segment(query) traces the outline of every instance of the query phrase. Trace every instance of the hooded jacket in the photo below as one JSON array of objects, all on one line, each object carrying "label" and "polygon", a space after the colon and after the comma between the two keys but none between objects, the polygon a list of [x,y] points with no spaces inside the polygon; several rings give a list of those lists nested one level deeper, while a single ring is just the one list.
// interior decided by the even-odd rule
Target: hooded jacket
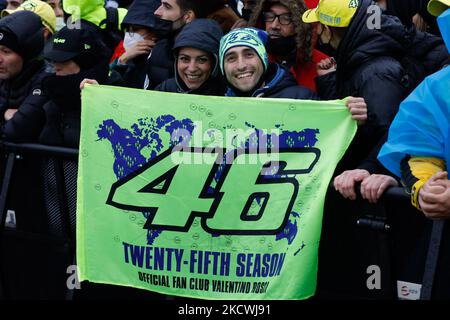
[{"label": "hooded jacket", "polygon": [[[162,82],[175,76],[173,66],[175,61],[172,53],[172,49],[176,38],[186,25],[180,29],[174,30],[166,30],[167,32],[164,38],[158,40],[154,47],[148,60],[146,71],[147,71],[147,80],[145,84],[145,89],[149,89],[151,90],[155,89],[157,85],[161,84]],[[207,13],[204,7],[202,11],[199,15],[201,16],[196,16],[196,19],[205,17],[202,15]]]},{"label": "hooded jacket", "polygon": [[183,93],[206,95],[224,96],[226,89],[225,83],[220,75],[219,60],[218,54],[219,50],[220,40],[223,34],[219,25],[214,20],[206,19],[196,19],[184,27],[176,39],[173,50],[176,58],[181,47],[190,47],[202,50],[210,54],[213,58],[213,64],[210,78],[197,89],[193,90],[189,90],[180,77],[177,71],[177,63],[175,57],[174,68],[175,77],[165,81],[156,87],[155,90],[159,91]]},{"label": "hooded jacket", "polygon": [[308,9],[308,5],[312,7],[316,1],[310,1],[305,5],[304,0],[261,0],[254,9],[249,21],[248,25],[264,29],[263,12],[267,11],[274,4],[278,3],[283,5],[289,9],[292,15],[296,36],[295,34],[296,49],[286,57],[279,57],[269,53],[269,57],[270,61],[282,64],[288,67],[295,78],[298,84],[306,87],[313,91],[316,91],[316,85],[314,80],[317,76],[317,72],[316,68],[318,63],[322,60],[328,58],[328,56],[313,48],[315,41],[315,33],[312,26],[302,22],[302,14]]},{"label": "hooded jacket", "polygon": [[146,70],[146,76],[148,79],[148,83],[145,84],[145,89],[153,90],[156,86],[160,84],[164,81],[173,77],[174,77],[174,72],[173,65],[175,61],[172,52],[172,48],[174,44],[174,37],[163,39],[158,40],[153,48],[150,56],[147,61]]},{"label": "hooded jacket", "polygon": [[[407,156],[433,157],[445,160],[447,171],[450,166],[450,93],[448,89],[450,88],[450,64],[438,72],[426,78],[401,105],[398,113],[393,122],[389,132],[389,138],[382,148],[378,157],[382,164],[396,175],[400,177],[400,163]],[[447,9],[438,19],[439,26],[445,42],[450,53],[450,9]]]},{"label": "hooded jacket", "polygon": [[319,96],[324,99],[340,99],[351,96],[364,98],[368,108],[368,119],[365,125],[359,127],[358,131],[351,145],[339,166],[337,172],[348,169],[362,168],[370,171],[369,164],[365,162],[374,149],[380,146],[380,141],[385,135],[398,109],[399,104],[406,96],[408,84],[404,69],[398,60],[405,55],[406,47],[412,40],[401,23],[397,18],[386,15],[381,15],[381,29],[371,29],[367,28],[368,7],[373,4],[371,0],[362,0],[337,50],[336,58],[337,62],[337,68],[336,72],[316,78]]},{"label": "hooded jacket", "polygon": [[20,52],[16,52],[26,61],[36,58],[41,52],[43,50],[45,41],[42,30],[43,26],[40,17],[32,11],[19,11],[0,19],[0,30],[4,30],[15,35]]},{"label": "hooded jacket", "polygon": [[[44,61],[37,59],[44,46],[44,40],[42,30],[42,25],[39,16],[29,11],[23,11],[12,14],[0,20],[0,30],[4,30],[15,35],[20,52],[16,52],[23,57],[23,67],[20,73],[12,79],[0,80],[0,98],[1,130],[2,138],[10,141],[21,142],[25,141],[30,142],[36,139],[44,123],[44,112],[41,106],[48,100],[42,90],[42,80],[50,74],[45,73],[46,65]],[[5,121],[3,115],[7,109],[17,109],[17,111],[10,120]]]},{"label": "hooded jacket", "polygon": [[124,29],[130,25],[138,25],[146,27],[150,29],[156,27],[156,17],[154,13],[158,8],[162,2],[159,0],[134,0],[130,7],[128,9],[127,13],[124,18],[122,22],[122,29]]},{"label": "hooded jacket", "polygon": [[[112,70],[111,79],[115,85],[133,88],[143,89],[146,76],[146,70],[148,54],[141,55],[133,59],[124,65],[118,63],[118,60],[125,51],[123,47],[123,42],[121,42],[113,56],[113,60],[110,66]],[[160,0],[135,0],[129,8],[127,13],[122,23],[122,29],[126,30],[131,25],[136,25],[143,26],[150,29],[154,29],[158,26],[157,19],[154,14],[154,12],[160,5]]]},{"label": "hooded jacket", "polygon": [[245,93],[240,92],[234,88],[229,87],[226,96],[235,97],[237,96],[242,97],[252,97],[275,98],[300,99],[305,100],[319,100],[316,94],[310,90],[297,84],[294,78],[288,69],[275,63],[270,63],[267,71],[264,76],[264,86],[258,88],[252,92],[243,94]]}]

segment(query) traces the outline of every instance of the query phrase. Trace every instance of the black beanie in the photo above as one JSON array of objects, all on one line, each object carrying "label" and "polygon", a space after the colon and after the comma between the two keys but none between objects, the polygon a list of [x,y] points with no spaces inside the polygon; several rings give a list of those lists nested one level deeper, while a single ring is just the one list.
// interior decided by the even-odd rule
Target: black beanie
[{"label": "black beanie", "polygon": [[25,62],[26,61],[36,58],[40,55],[44,47],[45,40],[43,33],[43,26],[40,17],[33,12],[24,10],[15,12],[1,19],[0,20],[0,28],[5,34],[9,34],[15,36],[13,37],[6,36],[5,43],[8,41],[9,45],[15,46],[15,51],[13,47],[10,49],[21,55]]},{"label": "black beanie", "polygon": [[0,29],[0,45],[4,46],[15,52],[20,55],[22,55],[22,53],[16,36],[12,33],[6,30]]}]

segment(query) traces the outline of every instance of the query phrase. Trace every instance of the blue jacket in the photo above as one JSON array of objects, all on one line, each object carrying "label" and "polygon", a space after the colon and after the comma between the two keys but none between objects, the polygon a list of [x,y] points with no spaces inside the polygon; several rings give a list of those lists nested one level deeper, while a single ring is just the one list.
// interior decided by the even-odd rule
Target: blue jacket
[{"label": "blue jacket", "polygon": [[[450,164],[450,66],[446,66],[440,71],[426,78],[410,95],[400,106],[400,109],[390,128],[388,140],[382,148],[378,156],[379,161],[388,169],[399,177],[400,175],[400,163],[403,158],[408,155],[414,156],[435,157],[445,160],[448,169]],[[438,18],[438,23],[445,42],[448,48],[450,48],[450,8]]]}]

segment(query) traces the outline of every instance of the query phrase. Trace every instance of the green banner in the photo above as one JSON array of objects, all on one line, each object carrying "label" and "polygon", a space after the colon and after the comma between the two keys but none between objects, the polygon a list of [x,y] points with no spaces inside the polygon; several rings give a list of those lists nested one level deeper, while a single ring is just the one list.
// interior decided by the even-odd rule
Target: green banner
[{"label": "green banner", "polygon": [[80,280],[135,287],[170,295],[208,299],[305,299],[315,294],[319,246],[324,198],[333,172],[356,132],[356,125],[342,101],[307,101],[284,99],[230,98],[175,94],[102,86],[87,86],[82,93],[82,123],[78,179],[77,212],[77,260]]}]

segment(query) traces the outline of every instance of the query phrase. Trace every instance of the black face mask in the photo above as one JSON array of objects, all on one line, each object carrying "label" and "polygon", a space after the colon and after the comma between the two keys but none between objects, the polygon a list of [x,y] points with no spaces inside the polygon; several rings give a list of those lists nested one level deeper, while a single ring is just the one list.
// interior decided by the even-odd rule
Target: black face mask
[{"label": "black face mask", "polygon": [[316,49],[327,55],[331,57],[336,55],[336,50],[331,46],[329,42],[328,43],[324,43],[321,39],[320,35],[318,38],[317,46],[316,44]]},{"label": "black face mask", "polygon": [[269,38],[267,49],[268,53],[272,54],[276,56],[286,56],[294,52],[296,48],[296,41],[295,36],[288,36],[290,37]]},{"label": "black face mask", "polygon": [[158,38],[161,39],[170,38],[174,31],[172,28],[173,28],[173,21],[163,19],[156,17],[155,18],[155,25],[153,29],[153,30]]},{"label": "black face mask", "polygon": [[249,21],[250,17],[252,13],[252,10],[251,9],[247,9],[243,8],[242,11],[242,18],[247,21]]}]

